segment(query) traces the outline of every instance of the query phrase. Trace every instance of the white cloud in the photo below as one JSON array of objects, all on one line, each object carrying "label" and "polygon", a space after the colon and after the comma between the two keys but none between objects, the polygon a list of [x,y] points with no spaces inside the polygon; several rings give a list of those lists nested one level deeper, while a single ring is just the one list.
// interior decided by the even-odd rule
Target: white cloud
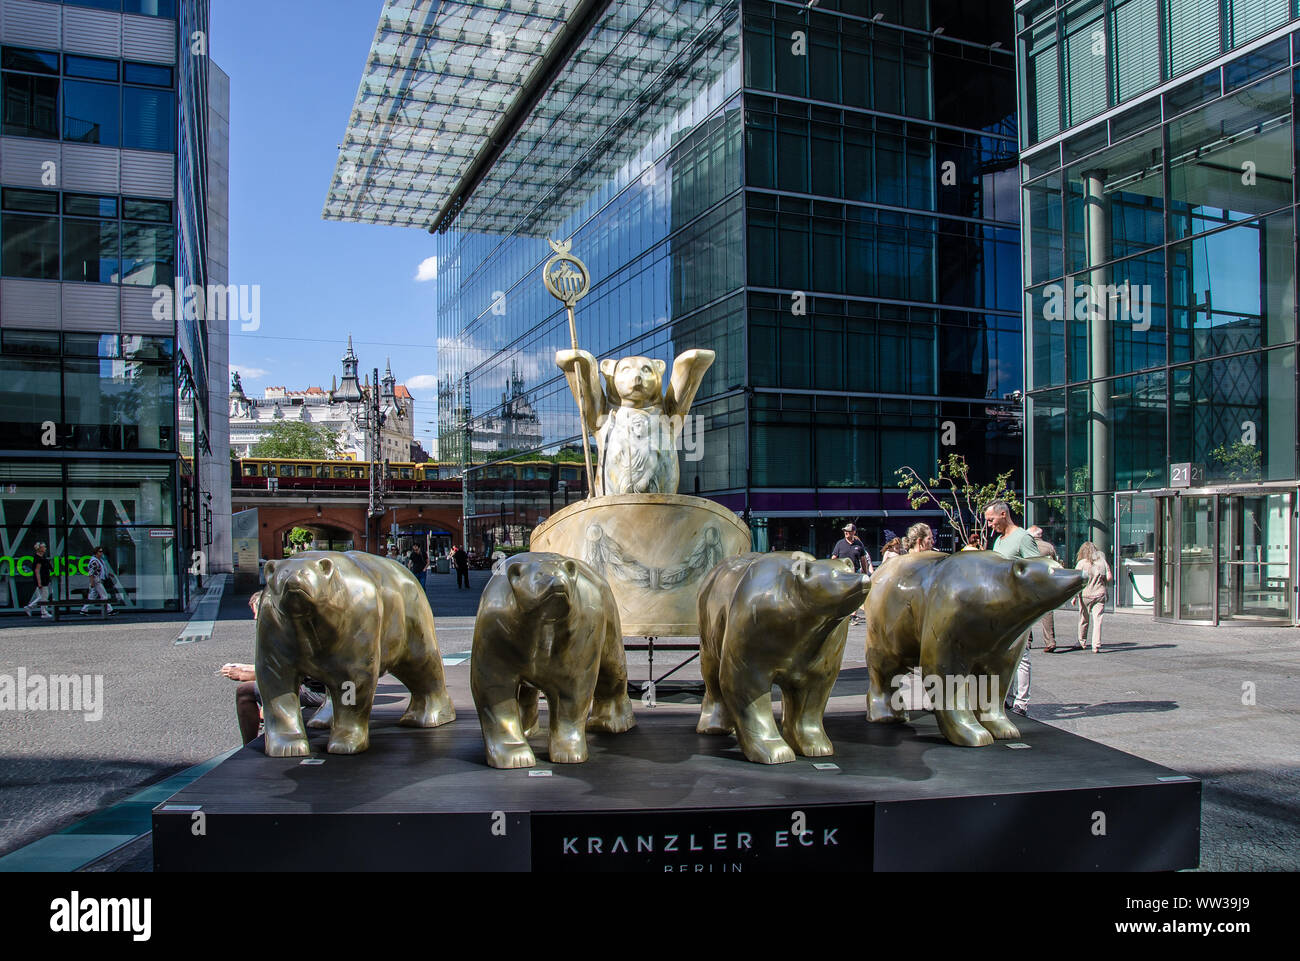
[{"label": "white cloud", "polygon": [[264,369],[238,364],[230,364],[231,369],[239,372],[241,378],[258,379],[266,376],[269,372]]},{"label": "white cloud", "polygon": [[425,282],[436,279],[437,275],[437,259],[435,255],[422,260],[417,269],[417,273],[414,278],[416,282]]},{"label": "white cloud", "polygon": [[410,390],[427,390],[431,391],[436,389],[437,385],[437,379],[435,375],[427,374],[421,374],[405,379],[405,386]]}]

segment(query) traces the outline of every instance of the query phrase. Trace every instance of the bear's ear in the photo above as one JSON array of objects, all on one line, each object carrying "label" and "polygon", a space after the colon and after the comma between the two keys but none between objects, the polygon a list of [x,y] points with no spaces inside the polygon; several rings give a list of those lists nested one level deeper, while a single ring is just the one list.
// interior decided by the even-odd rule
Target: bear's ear
[{"label": "bear's ear", "polygon": [[611,358],[607,358],[600,361],[599,370],[607,377],[612,377],[616,369],[617,361]]},{"label": "bear's ear", "polygon": [[333,570],[333,562],[328,558],[323,558],[318,561],[318,568],[324,576],[329,577]]},{"label": "bear's ear", "polygon": [[574,560],[569,559],[565,561],[563,566],[565,571],[570,578],[577,578],[578,570]]},{"label": "bear's ear", "polygon": [[520,564],[516,563],[508,565],[505,569],[505,573],[508,579],[512,583],[522,575],[522,568]]},{"label": "bear's ear", "polygon": [[653,367],[661,380],[667,368],[667,364],[666,361],[659,359],[652,360]]},{"label": "bear's ear", "polygon": [[263,566],[263,572],[264,580],[269,583],[277,564],[277,562],[273,560],[267,560]]}]

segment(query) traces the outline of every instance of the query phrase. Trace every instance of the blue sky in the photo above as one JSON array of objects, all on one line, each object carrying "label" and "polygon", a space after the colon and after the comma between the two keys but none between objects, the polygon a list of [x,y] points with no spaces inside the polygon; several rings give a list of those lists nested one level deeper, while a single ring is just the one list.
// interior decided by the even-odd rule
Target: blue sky
[{"label": "blue sky", "polygon": [[231,328],[230,363],[240,369],[246,391],[259,393],[267,385],[329,387],[351,332],[363,371],[383,367],[390,354],[396,379],[408,384],[416,400],[416,435],[429,450],[436,433],[434,282],[416,283],[417,266],[434,252],[433,238],[421,229],[325,222],[320,215],[383,0],[213,0],[211,7],[211,54],[231,79],[230,283],[261,285],[261,327],[255,332],[242,332],[237,321]]}]

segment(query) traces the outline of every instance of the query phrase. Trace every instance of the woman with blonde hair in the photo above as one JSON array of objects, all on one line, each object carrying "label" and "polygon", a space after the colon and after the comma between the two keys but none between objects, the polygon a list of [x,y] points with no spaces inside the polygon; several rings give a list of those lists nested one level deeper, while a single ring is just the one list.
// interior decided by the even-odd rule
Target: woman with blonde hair
[{"label": "woman with blonde hair", "polygon": [[926,523],[916,523],[909,528],[903,543],[906,553],[917,553],[925,551],[934,550],[934,538],[932,528]]},{"label": "woman with blonde hair", "polygon": [[1111,579],[1111,569],[1104,555],[1090,540],[1082,544],[1077,552],[1075,568],[1085,574],[1085,583],[1081,592],[1072,599],[1071,604],[1080,608],[1080,619],[1078,627],[1078,642],[1080,648],[1086,648],[1088,636],[1091,628],[1093,653],[1098,653],[1100,648],[1101,623],[1108,591],[1108,584]]}]

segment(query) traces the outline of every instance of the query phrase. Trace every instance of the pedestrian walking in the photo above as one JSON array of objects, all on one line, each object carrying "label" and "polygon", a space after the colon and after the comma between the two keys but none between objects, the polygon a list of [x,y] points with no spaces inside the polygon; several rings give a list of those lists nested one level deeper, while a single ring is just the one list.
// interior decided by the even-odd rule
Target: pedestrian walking
[{"label": "pedestrian walking", "polygon": [[34,557],[32,563],[32,569],[36,584],[34,593],[30,601],[24,606],[24,610],[30,618],[34,607],[39,603],[42,618],[54,618],[46,605],[51,598],[51,583],[52,569],[50,560],[46,555],[46,546],[43,542],[39,542],[34,545]]},{"label": "pedestrian walking", "polygon": [[[109,575],[106,561],[104,559],[104,550],[103,546],[97,546],[89,563],[89,587],[86,604],[81,608],[81,613],[86,616],[90,615],[90,600],[97,598],[106,602],[110,598],[105,585]],[[114,616],[115,612],[110,602],[107,606],[107,614]]]},{"label": "pedestrian walking", "polygon": [[[853,565],[854,571],[871,576],[874,571],[870,555],[861,539],[857,536],[855,524],[847,523],[842,530],[842,537],[833,548],[831,557],[838,559],[849,559]],[[851,623],[861,623],[865,620],[864,609],[861,607],[850,616]]]},{"label": "pedestrian walking", "polygon": [[1086,580],[1083,590],[1071,600],[1072,605],[1081,608],[1077,635],[1080,648],[1086,648],[1090,631],[1093,654],[1100,650],[1101,624],[1108,592],[1108,584],[1112,577],[1111,568],[1105,556],[1093,542],[1089,541],[1081,545],[1077,554],[1075,568],[1084,573]]},{"label": "pedestrian walking", "polygon": [[[1042,527],[1034,525],[1027,528],[1028,533],[1034,538],[1036,545],[1039,549],[1040,555],[1059,565],[1059,559],[1055,546],[1044,538]],[[1057,648],[1054,627],[1054,611],[1048,611],[1040,621],[1039,625],[1044,641],[1043,650],[1049,653],[1054,652]]]},{"label": "pedestrian walking", "polygon": [[[996,537],[991,549],[1005,558],[1036,558],[1041,556],[1036,542],[1025,529],[1016,525],[1012,519],[1009,505],[1004,501],[994,501],[988,505],[985,511],[985,521]],[[1029,650],[1030,632],[1026,631],[1020,642],[1022,651],[1012,683],[1006,695],[1006,701],[1012,712],[1022,716],[1028,716],[1027,710],[1030,693],[1031,673]]]},{"label": "pedestrian walking", "polygon": [[453,566],[455,567],[457,579],[457,589],[463,587],[467,589],[470,587],[468,554],[463,547],[458,546],[453,549],[452,556]]},{"label": "pedestrian walking", "polygon": [[418,545],[413,545],[410,551],[410,558],[409,565],[411,570],[423,587],[427,588],[427,572],[428,562]]}]

